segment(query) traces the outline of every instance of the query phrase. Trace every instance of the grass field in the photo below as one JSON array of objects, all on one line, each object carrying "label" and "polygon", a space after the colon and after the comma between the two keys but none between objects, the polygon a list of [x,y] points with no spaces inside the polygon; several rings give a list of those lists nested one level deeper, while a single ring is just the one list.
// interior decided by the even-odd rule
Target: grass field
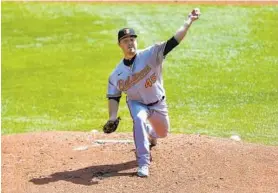
[{"label": "grass field", "polygon": [[[118,29],[127,26],[133,27],[139,35],[139,48],[170,38],[183,22],[192,5],[168,5],[105,4],[75,3],[14,3],[2,2],[2,134],[51,130],[71,130],[88,131],[101,128],[108,118],[106,92],[108,76],[122,56],[116,37]],[[202,16],[200,20],[193,24],[184,42],[165,59],[164,78],[171,121],[172,132],[181,133],[197,133],[215,136],[228,137],[233,134],[238,134],[246,141],[278,145],[278,25],[278,6],[222,6],[200,5]],[[123,97],[119,115],[123,118],[118,131],[132,131],[132,122]]]}]

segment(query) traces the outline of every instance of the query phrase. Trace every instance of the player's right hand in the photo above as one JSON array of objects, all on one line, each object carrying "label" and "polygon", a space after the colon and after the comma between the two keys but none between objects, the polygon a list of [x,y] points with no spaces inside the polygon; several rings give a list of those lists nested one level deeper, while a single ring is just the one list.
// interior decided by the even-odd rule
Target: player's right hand
[{"label": "player's right hand", "polygon": [[198,20],[201,14],[200,9],[198,8],[194,8],[191,12],[190,14],[189,12],[188,18],[192,20],[193,21],[197,20],[197,18]]}]

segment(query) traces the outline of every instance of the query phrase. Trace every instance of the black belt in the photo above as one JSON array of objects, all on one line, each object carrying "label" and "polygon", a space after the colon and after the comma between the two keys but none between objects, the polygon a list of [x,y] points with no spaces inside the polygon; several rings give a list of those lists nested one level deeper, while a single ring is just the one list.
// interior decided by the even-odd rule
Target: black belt
[{"label": "black belt", "polygon": [[147,106],[151,106],[155,105],[161,101],[163,101],[165,97],[164,95],[160,100],[156,101],[157,102],[147,104]]}]

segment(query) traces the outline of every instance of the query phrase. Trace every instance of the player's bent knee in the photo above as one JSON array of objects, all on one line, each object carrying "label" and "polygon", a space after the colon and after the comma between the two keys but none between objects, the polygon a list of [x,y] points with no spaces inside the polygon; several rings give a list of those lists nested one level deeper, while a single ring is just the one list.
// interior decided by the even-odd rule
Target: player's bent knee
[{"label": "player's bent knee", "polygon": [[158,138],[163,138],[167,137],[168,133],[168,130],[163,130],[165,131],[161,131],[157,132],[157,135],[160,137]]},{"label": "player's bent knee", "polygon": [[161,138],[163,138],[167,137],[168,133],[169,132],[164,132],[163,134],[162,132]]}]

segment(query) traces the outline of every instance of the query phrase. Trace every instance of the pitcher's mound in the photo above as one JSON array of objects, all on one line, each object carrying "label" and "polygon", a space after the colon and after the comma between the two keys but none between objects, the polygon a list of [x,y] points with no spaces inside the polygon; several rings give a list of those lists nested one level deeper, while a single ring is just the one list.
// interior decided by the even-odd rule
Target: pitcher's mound
[{"label": "pitcher's mound", "polygon": [[[217,192],[222,193],[236,192],[243,193],[278,193],[278,147],[272,146],[266,146],[233,141],[233,140],[194,135],[182,135],[170,134],[167,138],[158,140],[158,145],[152,149],[153,160],[150,167],[150,178],[140,178],[135,175],[137,167],[135,159],[134,143],[131,133],[97,134],[93,138],[90,133],[80,132],[46,132],[42,133],[34,133],[2,136],[2,193],[56,193],[60,192],[73,193],[99,192],[120,193],[150,192],[213,193]],[[91,143],[97,139],[99,143]]]}]

